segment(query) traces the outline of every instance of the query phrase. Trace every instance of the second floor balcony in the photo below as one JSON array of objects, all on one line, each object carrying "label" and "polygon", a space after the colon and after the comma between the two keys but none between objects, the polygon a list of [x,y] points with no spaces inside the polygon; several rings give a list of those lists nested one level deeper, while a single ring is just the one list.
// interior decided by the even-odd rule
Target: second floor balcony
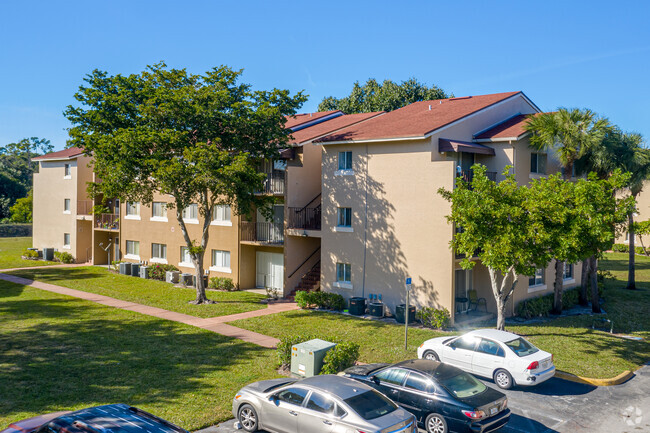
[{"label": "second floor balcony", "polygon": [[314,207],[288,207],[287,229],[316,230],[321,230],[321,205]]},{"label": "second floor balcony", "polygon": [[93,211],[93,201],[91,200],[78,200],[77,203],[77,215],[92,215]]},{"label": "second floor balcony", "polygon": [[119,215],[113,214],[103,213],[105,214],[96,214],[94,217],[94,228],[98,230],[115,231],[119,230]]},{"label": "second floor balcony", "polygon": [[282,245],[284,242],[284,227],[283,223],[263,222],[253,222],[243,221],[241,224],[241,241],[261,244]]},{"label": "second floor balcony", "polygon": [[[461,178],[470,184],[473,178],[473,171],[470,169],[466,170],[463,170],[457,171],[457,178]],[[486,174],[487,178],[492,181],[496,182],[496,180],[497,172],[493,172],[487,171]]]}]

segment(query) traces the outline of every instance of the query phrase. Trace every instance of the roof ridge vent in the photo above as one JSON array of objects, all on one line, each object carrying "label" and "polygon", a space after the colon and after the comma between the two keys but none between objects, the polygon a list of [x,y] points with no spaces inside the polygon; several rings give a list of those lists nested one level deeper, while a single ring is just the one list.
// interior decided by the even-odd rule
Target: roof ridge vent
[{"label": "roof ridge vent", "polygon": [[448,99],[449,101],[453,101],[458,100],[469,99],[473,97],[471,96],[465,96],[463,97],[457,97]]}]

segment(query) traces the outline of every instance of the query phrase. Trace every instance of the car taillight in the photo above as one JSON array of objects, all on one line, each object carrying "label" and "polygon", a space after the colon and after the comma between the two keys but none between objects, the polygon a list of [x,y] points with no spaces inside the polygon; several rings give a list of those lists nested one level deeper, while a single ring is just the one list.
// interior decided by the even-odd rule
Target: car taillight
[{"label": "car taillight", "polygon": [[505,410],[507,408],[508,404],[508,402],[506,398],[502,403],[501,408],[501,410]]},{"label": "car taillight", "polygon": [[462,413],[469,418],[473,420],[477,420],[483,418],[486,414],[482,411],[472,411],[462,410]]},{"label": "car taillight", "polygon": [[533,370],[538,368],[539,366],[539,365],[538,361],[533,361],[527,368],[527,370]]}]

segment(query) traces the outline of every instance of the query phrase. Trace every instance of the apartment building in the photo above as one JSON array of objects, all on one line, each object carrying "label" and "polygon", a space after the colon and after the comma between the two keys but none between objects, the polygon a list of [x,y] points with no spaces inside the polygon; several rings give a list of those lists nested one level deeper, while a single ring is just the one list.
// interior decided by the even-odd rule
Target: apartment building
[{"label": "apartment building", "polygon": [[[322,183],[321,286],[323,290],[338,293],[344,296],[379,297],[392,312],[397,304],[405,303],[405,278],[412,278],[411,302],[418,307],[446,307],[454,318],[468,309],[469,290],[475,290],[479,298],[486,298],[488,311],[497,311],[487,269],[479,262],[471,271],[460,268],[460,260],[449,247],[455,229],[444,217],[450,214],[450,205],[436,191],[441,187],[451,190],[459,177],[471,178],[471,165],[480,163],[486,166],[490,177],[500,181],[504,167],[510,164],[518,183],[525,184],[534,178],[560,170],[560,165],[552,154],[532,151],[523,127],[526,117],[541,111],[521,92],[417,102],[313,141],[322,147]],[[554,267],[537,270],[536,276],[521,276],[508,306],[508,313],[513,314],[516,303],[526,298],[552,292]],[[566,288],[579,284],[580,265],[568,265],[565,277]]]}]

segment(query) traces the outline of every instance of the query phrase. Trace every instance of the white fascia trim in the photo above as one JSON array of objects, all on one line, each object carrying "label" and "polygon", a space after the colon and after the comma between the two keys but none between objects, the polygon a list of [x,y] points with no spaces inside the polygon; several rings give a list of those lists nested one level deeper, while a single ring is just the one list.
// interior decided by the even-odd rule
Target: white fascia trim
[{"label": "white fascia trim", "polygon": [[125,214],[124,219],[131,220],[141,220],[141,217],[138,215],[126,215]]},{"label": "white fascia trim", "polygon": [[507,137],[503,138],[487,139],[473,139],[472,141],[477,143],[490,142],[508,142],[517,141],[525,137],[531,133],[525,133],[517,137]]},{"label": "white fascia trim", "polygon": [[210,225],[215,226],[233,226],[232,221],[226,221],[214,220],[212,221],[211,221]]},{"label": "white fascia trim", "polygon": [[427,134],[423,136],[397,137],[389,138],[372,139],[358,140],[352,140],[336,141],[326,142],[312,143],[315,145],[322,145],[345,144],[370,143],[375,142],[385,142],[398,141],[417,140],[421,140],[427,138]]},{"label": "white fascia trim", "polygon": [[37,159],[36,162],[47,161],[65,161],[74,160],[78,158],[79,156],[83,156],[85,154],[81,153],[83,154],[74,155],[69,157],[61,157],[47,158]]},{"label": "white fascia trim", "polygon": [[334,229],[335,232],[346,232],[351,233],[349,232],[354,232],[354,230],[352,227],[344,226],[335,226]]},{"label": "white fascia trim", "polygon": [[543,291],[547,290],[547,285],[545,284],[538,284],[540,285],[529,286],[528,289],[528,293],[531,293]]},{"label": "white fascia trim", "polygon": [[127,254],[123,256],[125,257],[123,258],[127,259],[136,260],[140,260],[140,256],[139,255]]},{"label": "white fascia trim", "polygon": [[232,273],[232,272],[231,268],[220,267],[214,266],[210,266],[209,269],[211,271],[223,273]]},{"label": "white fascia trim", "polygon": [[341,288],[346,289],[353,289],[353,285],[351,282],[347,282],[337,281],[333,283],[333,287]]},{"label": "white fascia trim", "polygon": [[183,219],[183,222],[186,224],[199,224],[199,220],[197,219]]},{"label": "white fascia trim", "polygon": [[169,264],[168,263],[167,259],[159,258],[152,257],[149,261],[152,263],[167,264]]}]

